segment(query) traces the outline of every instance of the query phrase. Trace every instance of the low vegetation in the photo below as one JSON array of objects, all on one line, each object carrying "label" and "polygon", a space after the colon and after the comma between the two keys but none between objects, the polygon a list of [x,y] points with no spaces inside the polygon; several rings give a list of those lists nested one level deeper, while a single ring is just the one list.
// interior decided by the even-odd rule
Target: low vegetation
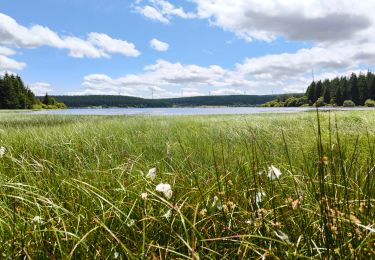
[{"label": "low vegetation", "polygon": [[239,116],[187,116],[175,117],[73,116],[33,115],[0,112],[0,258],[44,259],[48,258],[159,259],[237,259],[356,258],[370,259],[375,257],[375,183],[374,178],[375,154],[375,113],[371,111],[322,113],[304,112],[296,114],[270,114]]}]

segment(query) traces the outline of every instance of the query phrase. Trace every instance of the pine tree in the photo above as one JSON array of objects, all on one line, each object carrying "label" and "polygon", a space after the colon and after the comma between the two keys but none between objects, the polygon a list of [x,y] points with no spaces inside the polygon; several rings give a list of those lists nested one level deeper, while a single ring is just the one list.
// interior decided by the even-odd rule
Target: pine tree
[{"label": "pine tree", "polygon": [[323,92],[323,85],[321,81],[319,81],[316,83],[315,94],[315,98],[314,102],[322,96]]},{"label": "pine tree", "polygon": [[315,96],[315,91],[316,85],[314,81],[313,81],[307,89],[306,94],[308,100],[312,103],[314,103],[316,101]]},{"label": "pine tree", "polygon": [[350,98],[357,106],[360,102],[359,101],[359,95],[358,80],[357,75],[354,73],[352,73],[349,81],[350,89]]}]

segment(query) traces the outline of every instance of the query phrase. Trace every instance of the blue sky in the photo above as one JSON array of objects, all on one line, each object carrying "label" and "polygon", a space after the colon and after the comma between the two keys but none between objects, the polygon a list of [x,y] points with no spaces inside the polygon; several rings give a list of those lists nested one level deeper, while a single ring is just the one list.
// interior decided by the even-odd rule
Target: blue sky
[{"label": "blue sky", "polygon": [[374,30],[371,10],[375,10],[375,5],[371,2],[356,3],[352,0],[338,1],[286,1],[276,0],[267,2],[255,0],[196,0],[178,1],[156,0],[54,0],[37,0],[33,1],[3,0],[0,4],[0,73],[8,72],[20,74],[25,81],[38,95],[47,92],[51,94],[117,94],[150,97],[152,91],[156,97],[170,97],[213,94],[261,94],[295,92],[303,92],[311,79],[311,70],[314,69],[317,78],[327,78],[373,68],[375,57],[374,39],[368,33]]}]

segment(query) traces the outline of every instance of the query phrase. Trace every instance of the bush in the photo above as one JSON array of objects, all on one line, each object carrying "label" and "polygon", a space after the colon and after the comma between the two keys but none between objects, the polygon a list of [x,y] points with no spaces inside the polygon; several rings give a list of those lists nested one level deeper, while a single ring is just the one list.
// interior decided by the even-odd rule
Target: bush
[{"label": "bush", "polygon": [[357,105],[351,100],[345,100],[343,103],[343,107],[354,107]]},{"label": "bush", "polygon": [[367,107],[375,107],[375,100],[369,99],[366,100],[364,105]]},{"label": "bush", "polygon": [[315,102],[314,106],[319,107],[325,106],[325,103],[323,97],[321,97]]}]

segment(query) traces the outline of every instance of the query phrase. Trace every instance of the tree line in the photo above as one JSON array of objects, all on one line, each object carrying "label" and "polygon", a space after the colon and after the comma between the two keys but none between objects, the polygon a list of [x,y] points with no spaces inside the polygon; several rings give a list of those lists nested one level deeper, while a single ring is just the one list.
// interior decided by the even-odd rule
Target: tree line
[{"label": "tree line", "polygon": [[306,94],[307,99],[313,104],[318,101],[322,101],[326,104],[334,104],[339,106],[343,105],[345,101],[352,101],[356,105],[362,106],[365,105],[366,100],[375,100],[375,74],[369,72],[366,74],[359,73],[359,75],[352,73],[350,77],[337,77],[331,80],[327,79],[323,81],[312,82],[307,89]]},{"label": "tree line", "polygon": [[277,107],[281,106],[288,107],[311,106],[322,106],[326,105],[339,106],[375,106],[375,75],[371,71],[366,73],[361,73],[358,75],[353,73],[348,77],[343,76],[332,79],[320,80],[316,82],[314,81],[309,85],[304,95],[287,97],[279,97],[271,101],[265,103],[263,106],[270,107]]},{"label": "tree line", "polygon": [[[52,96],[57,100],[64,103],[70,107],[136,107],[140,108],[165,107],[183,107],[206,106],[256,106],[274,99],[279,95],[238,95],[216,96],[205,96],[187,97],[175,98],[153,99],[146,99],[137,97],[110,95],[92,95],[88,96]],[[287,97],[292,95],[288,94]]]},{"label": "tree line", "polygon": [[23,82],[20,76],[6,73],[2,78],[0,75],[0,109],[49,109],[66,108],[65,104],[57,102],[54,98],[49,97],[48,94],[42,99],[37,98],[34,94],[31,89],[26,86]]},{"label": "tree line", "polygon": [[29,88],[25,86],[22,80],[19,76],[6,74],[2,77],[0,77],[0,109],[31,109],[36,102],[36,99],[34,94]]}]

